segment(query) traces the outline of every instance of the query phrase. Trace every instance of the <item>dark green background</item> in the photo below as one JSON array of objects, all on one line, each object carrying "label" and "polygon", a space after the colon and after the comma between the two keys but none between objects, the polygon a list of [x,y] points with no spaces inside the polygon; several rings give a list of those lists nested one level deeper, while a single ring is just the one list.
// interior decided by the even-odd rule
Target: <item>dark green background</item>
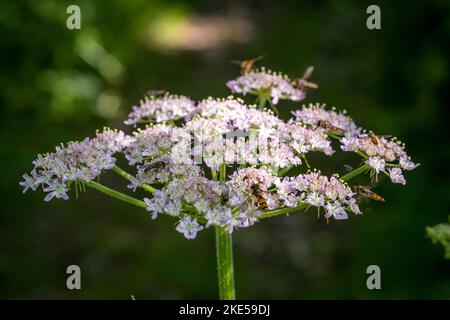
[{"label": "dark green background", "polygon": [[[316,65],[315,78],[321,89],[308,95],[306,102],[321,102],[347,109],[359,124],[381,134],[394,134],[405,142],[413,160],[423,163],[416,171],[407,173],[407,186],[382,183],[375,189],[388,200],[384,204],[364,203],[365,214],[342,222],[317,220],[314,213],[299,213],[263,222],[234,234],[237,296],[241,298],[295,299],[316,298],[450,298],[450,263],[443,260],[443,248],[432,245],[425,235],[424,227],[448,220],[450,187],[448,177],[449,151],[448,133],[450,9],[448,1],[375,1],[382,11],[382,30],[371,31],[366,28],[366,8],[371,3],[363,1],[115,1],[2,1],[0,8],[0,120],[1,143],[0,218],[0,298],[108,298],[129,299],[133,294],[137,299],[190,298],[213,298],[217,297],[213,230],[200,233],[196,240],[188,241],[175,231],[173,221],[164,217],[152,222],[146,212],[89,190],[77,200],[44,202],[42,191],[22,195],[19,185],[22,173],[30,171],[35,154],[52,150],[59,143],[94,135],[95,129],[108,126],[129,130],[123,124],[126,114],[148,88],[163,88],[198,99],[209,96],[225,96],[229,93],[224,83],[239,73],[229,60],[267,54],[264,63],[272,69],[285,71],[293,76],[300,75],[307,65]],[[250,36],[235,31],[202,50],[188,41],[192,48],[187,49],[170,41],[171,49],[151,39],[164,39],[175,24],[175,38],[192,17],[209,17],[208,24],[230,27],[238,17],[250,27]],[[344,172],[343,164],[358,165],[358,159],[350,154],[328,158],[318,155],[309,161],[327,173]],[[77,263],[82,269],[82,291],[66,290],[66,266]],[[70,4],[79,4],[82,14],[82,29],[71,31],[65,27],[66,7]],[[89,43],[97,43],[110,55],[102,67],[87,62],[82,53],[89,52]],[[366,287],[366,267],[372,264],[381,266],[382,290],[369,291]],[[126,190],[121,180],[109,173],[101,179],[121,190]],[[119,74],[110,74],[118,60],[122,68]],[[285,119],[294,104],[280,108]],[[192,31],[197,34],[208,31],[205,26]],[[111,103],[98,97],[115,96]]]}]

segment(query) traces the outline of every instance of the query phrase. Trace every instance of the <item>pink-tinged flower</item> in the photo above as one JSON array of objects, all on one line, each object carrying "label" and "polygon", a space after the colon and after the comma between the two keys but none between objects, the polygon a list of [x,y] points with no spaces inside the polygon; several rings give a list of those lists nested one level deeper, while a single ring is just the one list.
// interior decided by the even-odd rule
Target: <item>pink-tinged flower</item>
[{"label": "pink-tinged flower", "polygon": [[130,176],[130,182],[127,186],[127,188],[132,189],[134,193],[135,192],[137,188],[141,185],[141,182],[139,180],[132,176]]},{"label": "pink-tinged flower", "polygon": [[36,182],[34,178],[29,176],[28,174],[25,174],[23,175],[24,181],[23,181],[18,184],[20,185],[24,188],[23,193],[24,193],[29,189],[31,188],[34,192],[36,190],[37,186],[36,187]]},{"label": "pink-tinged flower", "polygon": [[393,183],[396,183],[404,185],[406,184],[406,181],[402,173],[402,170],[399,168],[395,167],[395,168],[388,169],[390,178]]},{"label": "pink-tinged flower", "polygon": [[328,203],[325,207],[326,213],[324,217],[327,219],[331,217],[332,217],[337,220],[341,220],[348,219],[348,216],[345,210],[338,204],[334,204]]},{"label": "pink-tinged flower", "polygon": [[146,210],[150,212],[151,213],[151,217],[153,220],[156,219],[157,215],[163,213],[167,202],[166,194],[162,191],[160,190],[156,190],[152,199],[144,198],[143,200],[147,205],[147,206]]},{"label": "pink-tinged flower", "polygon": [[376,173],[378,173],[384,170],[385,168],[386,163],[384,159],[383,159],[378,156],[374,156],[376,157],[372,157],[364,162],[376,171]]},{"label": "pink-tinged flower", "polygon": [[352,137],[346,138],[348,137],[344,137],[340,140],[341,144],[341,148],[343,151],[352,152],[357,151],[359,147],[359,142],[358,138]]},{"label": "pink-tinged flower", "polygon": [[231,233],[237,228],[240,227],[244,227],[241,220],[241,216],[246,214],[246,212],[240,212],[240,214],[232,214],[231,211],[228,211],[224,214],[224,218],[223,225],[228,232]]},{"label": "pink-tinged flower", "polygon": [[354,212],[356,214],[361,214],[360,208],[359,207],[355,199],[353,198],[351,198],[348,203],[349,206],[353,213]]},{"label": "pink-tinged flower", "polygon": [[68,199],[66,186],[71,182],[81,180],[89,181],[93,180],[100,175],[103,170],[108,170],[115,166],[115,160],[114,154],[121,151],[130,144],[133,138],[124,134],[122,131],[114,130],[105,128],[102,132],[97,132],[96,137],[91,139],[87,138],[82,141],[69,142],[66,146],[62,145],[55,148],[55,152],[43,155],[39,155],[33,162],[34,166],[32,173],[32,178],[24,176],[25,181],[20,183],[26,190],[30,189],[35,190],[38,186],[42,186],[46,192],[50,192],[46,197],[46,201],[56,198]]},{"label": "pink-tinged flower", "polygon": [[144,101],[141,101],[140,105],[134,106],[132,111],[125,122],[125,124],[135,126],[140,123],[152,122],[161,123],[171,120],[176,120],[182,118],[189,118],[196,110],[196,105],[194,101],[184,96],[170,95],[166,95],[162,97],[146,97]]},{"label": "pink-tinged flower", "polygon": [[295,101],[302,101],[305,97],[305,90],[295,88],[292,84],[291,80],[286,76],[281,74],[268,71],[261,69],[239,77],[236,79],[227,82],[227,87],[234,93],[245,95],[247,94],[251,94],[259,96],[268,96],[274,105],[278,104],[279,99]]},{"label": "pink-tinged flower", "polygon": [[319,172],[310,172],[294,177],[287,177],[275,184],[277,189],[276,194],[285,206],[295,206],[302,202],[319,208],[323,207],[327,213],[326,218],[333,216],[336,219],[346,219],[347,215],[346,211],[351,211],[357,214],[361,213],[354,197],[354,194],[348,185],[341,180],[336,176],[329,177],[321,175]]},{"label": "pink-tinged flower", "polygon": [[177,231],[181,233],[188,239],[194,239],[199,231],[203,230],[203,226],[200,225],[194,217],[194,219],[189,216],[183,217],[185,218],[180,219],[176,228]]},{"label": "pink-tinged flower", "polygon": [[305,200],[305,202],[313,206],[319,207],[324,206],[325,203],[324,196],[319,194],[318,192],[313,192],[309,194],[308,195]]},{"label": "pink-tinged flower", "polygon": [[271,174],[267,169],[263,168],[257,168],[249,167],[234,172],[227,183],[230,188],[240,193],[245,197],[245,194],[251,193],[253,186],[257,186],[262,192],[266,192],[279,178]]},{"label": "pink-tinged flower", "polygon": [[281,134],[288,145],[298,153],[301,154],[305,154],[312,151],[323,151],[326,155],[330,155],[334,152],[331,146],[331,141],[325,133],[321,131],[316,128],[309,128],[299,123],[290,123],[281,128]]},{"label": "pink-tinged flower", "polygon": [[48,193],[45,198],[44,200],[47,202],[51,200],[51,199],[55,197],[59,199],[61,199],[68,200],[69,198],[67,194],[68,189],[66,187],[65,183],[57,180],[55,179],[49,183],[47,187],[45,187],[43,191]]},{"label": "pink-tinged flower", "polygon": [[328,129],[319,123],[327,123],[334,127],[338,130],[342,130],[346,137],[352,137],[356,136],[361,132],[361,128],[357,126],[351,118],[347,116],[345,111],[343,112],[337,112],[333,109],[328,111],[325,104],[316,103],[316,104],[303,105],[302,109],[297,110],[292,112],[294,118],[289,121],[292,122],[300,122],[311,127],[318,128],[323,131],[328,131]]},{"label": "pink-tinged flower", "polygon": [[401,167],[405,170],[409,170],[407,171],[413,170],[419,166],[421,164],[419,163],[416,164],[411,161],[409,157],[405,156],[401,156],[399,160],[399,163]]},{"label": "pink-tinged flower", "polygon": [[227,214],[231,214],[231,210],[229,209],[224,210],[219,208],[210,209],[205,207],[206,211],[205,217],[208,223],[204,226],[207,228],[211,226],[219,226],[223,225],[223,223]]}]

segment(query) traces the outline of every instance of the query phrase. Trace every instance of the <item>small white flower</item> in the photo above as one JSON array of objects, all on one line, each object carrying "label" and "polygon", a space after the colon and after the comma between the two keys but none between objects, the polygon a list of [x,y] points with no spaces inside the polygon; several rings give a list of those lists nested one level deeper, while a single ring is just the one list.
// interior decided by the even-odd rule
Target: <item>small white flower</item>
[{"label": "small white flower", "polygon": [[22,185],[20,186],[24,187],[23,193],[24,193],[30,188],[34,191],[35,191],[37,187],[34,179],[27,174],[25,174],[23,175],[24,181],[20,182],[19,185]]},{"label": "small white flower", "polygon": [[402,173],[402,170],[399,168],[395,168],[388,169],[390,178],[393,183],[396,183],[404,185],[406,184],[406,181]]},{"label": "small white flower", "polygon": [[162,191],[158,190],[156,190],[154,194],[154,198],[152,199],[145,198],[143,199],[147,206],[146,210],[152,213],[151,217],[154,221],[159,213],[163,213],[166,203],[166,199],[165,195]]},{"label": "small white flower", "polygon": [[127,186],[127,188],[132,189],[134,193],[135,192],[137,188],[141,185],[141,182],[139,180],[132,176],[130,176],[130,182]]},{"label": "small white flower", "polygon": [[400,166],[405,170],[409,170],[408,171],[412,170],[416,168],[420,165],[420,163],[414,164],[409,158],[405,156],[401,157],[400,156],[399,162]]},{"label": "small white flower", "polygon": [[61,199],[68,200],[69,198],[67,194],[68,189],[66,187],[65,183],[57,180],[52,180],[44,190],[44,192],[49,192],[46,196],[44,200],[47,202],[54,198],[55,197],[59,199]]},{"label": "small white flower", "polygon": [[352,137],[348,138],[346,137],[344,137],[340,140],[341,144],[341,149],[344,151],[352,152],[357,150],[359,146],[359,142],[357,138]]},{"label": "small white flower", "polygon": [[385,168],[385,160],[377,156],[373,157],[371,157],[367,160],[364,162],[367,164],[371,167],[378,173],[384,170]]},{"label": "small white flower", "polygon": [[224,218],[224,212],[218,209],[209,209],[206,211],[205,218],[207,219],[207,223],[205,227],[207,228],[211,226],[217,226],[221,225]]},{"label": "small white flower", "polygon": [[307,198],[306,196],[305,202],[317,207],[323,206],[324,204],[324,197],[317,192],[313,192],[309,194],[308,194]]},{"label": "small white flower", "polygon": [[182,205],[180,201],[172,201],[165,205],[165,208],[164,208],[167,213],[173,216],[177,216],[180,214],[182,207]]},{"label": "small white flower", "polygon": [[337,220],[341,220],[348,219],[348,216],[345,210],[341,207],[339,205],[333,204],[328,203],[325,208],[326,208],[327,213],[325,214],[325,218],[327,218],[327,219],[331,217],[335,218]]},{"label": "small white flower", "polygon": [[352,198],[348,201],[348,205],[353,212],[353,213],[357,214],[361,214],[360,208],[359,207],[354,198]]},{"label": "small white flower", "polygon": [[188,239],[194,239],[199,231],[203,230],[203,226],[199,225],[196,219],[193,219],[189,216],[187,216],[181,219],[180,219],[176,228],[177,231],[181,233]]}]

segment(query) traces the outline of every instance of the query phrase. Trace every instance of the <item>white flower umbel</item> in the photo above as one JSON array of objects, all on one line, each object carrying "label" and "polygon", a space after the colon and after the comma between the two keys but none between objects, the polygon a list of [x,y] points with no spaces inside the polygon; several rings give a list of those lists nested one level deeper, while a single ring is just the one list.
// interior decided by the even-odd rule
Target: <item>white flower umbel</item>
[{"label": "white flower umbel", "polygon": [[[211,229],[215,230],[220,297],[225,299],[235,298],[232,257],[232,233],[239,229],[247,228],[267,218],[312,209],[329,220],[344,220],[361,213],[357,200],[371,192],[369,188],[362,186],[352,188],[348,183],[353,177],[369,172],[371,177],[386,174],[393,183],[406,185],[404,172],[418,168],[405,151],[405,146],[396,139],[377,135],[358,126],[346,113],[317,104],[304,105],[292,112],[293,117],[286,121],[265,108],[267,103],[273,107],[284,100],[299,101],[305,98],[305,91],[283,74],[260,69],[251,71],[226,84],[235,93],[257,95],[258,108],[232,96],[225,98],[209,98],[196,102],[184,96],[168,95],[148,97],[133,109],[125,123],[134,127],[143,124],[129,135],[117,130],[105,129],[94,137],[58,146],[54,152],[36,156],[30,173],[24,175],[20,185],[24,192],[40,190],[46,193],[45,200],[60,199],[67,200],[73,191],[77,194],[89,187],[147,211],[153,220],[162,214],[175,220],[176,230],[188,239],[195,239],[201,230]],[[331,157],[327,171],[332,171],[333,158],[336,163],[336,171],[343,167],[336,155],[339,151],[352,152],[360,158],[354,161],[358,167],[342,176],[336,174],[324,175],[313,165],[317,158],[309,156],[315,152]],[[115,190],[100,183],[99,179],[102,173],[110,170],[126,180],[129,193],[136,192],[136,197]],[[122,161],[128,163],[129,173],[116,165]]]}]

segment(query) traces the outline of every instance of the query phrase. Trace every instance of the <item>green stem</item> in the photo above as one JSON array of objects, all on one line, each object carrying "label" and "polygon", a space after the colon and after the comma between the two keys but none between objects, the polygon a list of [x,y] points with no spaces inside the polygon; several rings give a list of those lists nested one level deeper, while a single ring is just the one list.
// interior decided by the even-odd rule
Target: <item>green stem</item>
[{"label": "green stem", "polygon": [[233,263],[232,248],[232,234],[225,229],[220,227],[215,227],[216,243],[216,251],[217,269],[218,275],[219,297],[222,300],[235,300],[234,273]]},{"label": "green stem", "polygon": [[[115,172],[124,178],[129,181],[131,181],[131,174],[130,174],[117,166],[115,166],[111,169]],[[157,190],[156,189],[146,184],[141,184],[139,187],[151,193],[153,193]]]},{"label": "green stem", "polygon": [[364,172],[369,169],[369,167],[366,163],[358,168],[352,171],[341,177],[341,178],[343,181],[347,181]]},{"label": "green stem", "polygon": [[280,171],[276,174],[280,177],[285,175],[288,171],[292,169],[292,166],[287,166],[289,167],[286,167],[280,170]]},{"label": "green stem", "polygon": [[211,169],[211,172],[212,180],[218,180],[218,178],[217,171],[213,169]]},{"label": "green stem", "polygon": [[269,105],[270,105],[272,109],[278,117],[279,113],[279,112],[277,108],[272,102],[270,99],[270,98],[268,99]]},{"label": "green stem", "polygon": [[[222,300],[235,300],[234,275],[232,245],[232,234],[222,227],[215,227],[216,249],[217,270],[218,276],[219,298]],[[220,166],[219,173],[219,178],[222,183],[226,183],[226,165],[225,163]],[[217,174],[213,174],[213,178],[217,179]]]},{"label": "green stem", "polygon": [[307,207],[309,205],[306,203],[302,203],[296,207],[290,207],[274,210],[266,212],[259,217],[259,219],[262,219],[269,218],[281,215],[299,211]]},{"label": "green stem", "polygon": [[134,205],[142,208],[146,208],[148,206],[145,202],[132,197],[115,190],[93,181],[83,181],[83,183],[103,193],[115,198]]},{"label": "green stem", "polygon": [[[134,205],[146,209],[147,205],[145,202],[127,195],[98,183],[94,181],[83,181],[84,184],[94,189],[112,197]],[[187,206],[183,206],[183,210],[188,211],[183,213],[195,218],[202,223],[206,223],[206,220],[202,217],[197,216],[195,209],[191,209],[191,208]],[[165,212],[162,214],[170,216],[171,215]]]},{"label": "green stem", "polygon": [[219,174],[220,181],[224,183],[226,180],[226,165],[225,163],[220,165]]},{"label": "green stem", "polygon": [[260,96],[259,99],[258,108],[259,110],[263,110],[263,109],[265,106],[267,100],[266,99],[266,98]]}]

